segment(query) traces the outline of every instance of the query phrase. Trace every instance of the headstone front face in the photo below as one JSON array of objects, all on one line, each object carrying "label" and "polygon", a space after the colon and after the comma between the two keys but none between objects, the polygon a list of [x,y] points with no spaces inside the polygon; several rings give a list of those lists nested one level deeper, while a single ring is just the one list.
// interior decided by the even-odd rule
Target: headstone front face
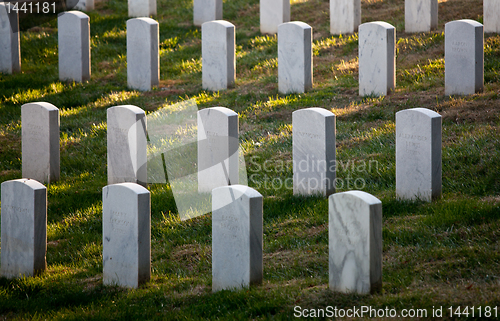
[{"label": "headstone front face", "polygon": [[75,5],[74,9],[84,11],[89,11],[94,10],[94,0],[76,0],[79,2]]},{"label": "headstone front face", "polygon": [[237,289],[262,282],[263,276],[263,196],[254,189],[241,185],[218,187],[212,191],[212,288],[214,292],[225,289]]},{"label": "headstone front face", "polygon": [[55,181],[59,179],[60,175],[59,125],[60,121],[58,108],[49,103],[43,102],[36,102],[22,105],[21,110],[22,132],[22,177],[33,179],[43,183]]},{"label": "headstone front face", "polygon": [[26,179],[18,179],[4,182],[1,185],[1,258],[0,275],[9,278],[38,275],[46,269],[46,249],[47,239],[46,235],[47,219],[46,215],[47,207],[47,196],[45,186],[34,180]]},{"label": "headstone front face", "polygon": [[90,79],[91,72],[90,57],[90,31],[89,16],[79,11],[68,11],[58,16],[58,42],[59,76],[59,80],[72,80],[78,82],[82,82]]},{"label": "headstone front face", "polygon": [[293,190],[296,195],[318,195],[328,196],[335,192],[336,164],[336,128],[335,115],[331,112],[322,108],[308,108],[295,111],[292,113],[293,133]]},{"label": "headstone front face", "polygon": [[136,288],[150,279],[151,263],[151,235],[150,194],[148,190],[141,186],[133,183],[123,183],[121,184],[109,185],[103,188],[103,284],[108,285],[114,284],[125,287]]},{"label": "headstone front face", "polygon": [[157,13],[157,5],[156,0],[128,0],[128,16],[131,17],[144,17],[155,16]]},{"label": "headstone front face", "polygon": [[260,29],[261,33],[266,34],[276,34],[278,31],[278,26],[283,23],[290,22],[290,0],[260,0]]},{"label": "headstone front face", "polygon": [[235,26],[227,21],[218,20],[204,23],[202,26],[202,71],[203,89],[214,91],[222,90],[234,86],[236,74],[235,67],[236,67],[235,48]]},{"label": "headstone front face", "polygon": [[151,90],[155,86],[159,86],[159,23],[150,18],[135,18],[127,20],[127,80],[129,88],[145,91]]},{"label": "headstone front face", "polygon": [[500,33],[500,1],[496,0],[483,0],[483,13],[484,33]]},{"label": "headstone front face", "polygon": [[436,28],[438,24],[438,0],[405,0],[405,32],[409,33],[412,32],[427,32],[432,30]]},{"label": "headstone front face", "polygon": [[479,22],[467,19],[449,22],[445,24],[445,95],[467,95],[482,91],[484,84],[484,57],[483,26]]},{"label": "headstone front face", "polygon": [[351,34],[357,31],[358,27],[361,23],[361,0],[330,0],[330,30],[331,34],[337,35],[344,34]]},{"label": "headstone front face", "polygon": [[107,108],[107,152],[108,174],[108,184],[112,184],[128,182],[140,184],[146,187],[147,183],[147,142],[146,133],[147,125],[145,113],[141,108],[131,105],[125,105]]},{"label": "headstone front face", "polygon": [[222,107],[213,107],[198,111],[197,121],[198,125],[198,192],[211,192],[214,188],[229,185],[238,184],[239,180],[238,155],[239,140],[238,135],[238,114],[228,108]]},{"label": "headstone front face", "polygon": [[[19,22],[18,13],[14,11],[8,12],[8,7],[6,7],[5,3],[1,2],[0,5],[0,72],[3,73],[10,74],[21,71],[20,46],[20,41]],[[17,26],[15,30],[12,29],[12,25]]]},{"label": "headstone front face", "polygon": [[359,26],[359,95],[364,96],[371,95],[382,96],[386,95],[394,90],[396,85],[396,62],[395,58],[396,38],[396,32],[395,27],[385,22],[375,22],[365,23]]},{"label": "headstone front face", "polygon": [[193,21],[195,26],[201,26],[203,23],[215,20],[221,20],[223,17],[223,4],[222,0],[193,0]]},{"label": "headstone front face", "polygon": [[422,108],[415,108],[396,112],[396,193],[398,198],[412,200],[418,199],[430,201],[441,196],[442,186],[442,162],[441,164],[442,146],[441,116],[437,113],[428,109]]},{"label": "headstone front face", "polygon": [[308,25],[302,22],[295,21],[281,24],[278,28],[278,78],[279,92],[284,94],[293,93],[302,93],[312,88],[313,80],[312,53],[312,28]]},{"label": "headstone front face", "polygon": [[339,292],[365,294],[377,292],[382,289],[382,203],[375,197],[365,192],[359,191],[350,191],[331,195],[329,199],[329,288]]}]

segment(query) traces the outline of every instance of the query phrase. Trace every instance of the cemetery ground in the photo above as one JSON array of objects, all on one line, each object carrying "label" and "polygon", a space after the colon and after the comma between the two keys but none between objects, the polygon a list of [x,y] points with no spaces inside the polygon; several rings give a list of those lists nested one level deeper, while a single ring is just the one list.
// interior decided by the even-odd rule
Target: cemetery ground
[{"label": "cemetery ground", "polygon": [[[160,24],[160,87],[148,92],[133,91],[126,88],[126,1],[97,2],[96,10],[90,12],[92,59],[92,79],[84,83],[65,83],[58,80],[57,27],[56,20],[21,33],[22,74],[0,75],[0,182],[21,177],[21,105],[33,101],[50,102],[60,109],[61,179],[48,185],[47,270],[38,277],[10,280],[0,277],[0,319],[229,319],[287,319],[293,317],[295,305],[304,309],[370,307],[380,309],[425,309],[429,318],[433,308],[443,307],[443,317],[449,317],[449,307],[473,307],[492,308],[500,304],[500,35],[485,34],[484,44],[484,92],[464,97],[444,95],[444,24],[449,21],[468,18],[482,22],[482,0],[439,1],[439,29],[429,33],[408,34],[404,33],[404,2],[400,0],[362,0],[362,22],[382,20],[395,26],[397,38],[396,91],[387,97],[358,97],[357,35],[333,36],[329,34],[328,1],[316,0],[291,2],[291,20],[304,21],[313,27],[314,88],[304,94],[278,95],[276,36],[260,35],[258,1],[231,0],[224,3],[224,19],[236,25],[236,87],[213,93],[202,90],[201,63],[201,31],[192,25],[192,2],[185,0],[158,0],[158,20]],[[170,187],[166,184],[151,184],[151,222],[152,280],[134,291],[102,284],[102,189],[106,184],[106,109],[112,106],[129,104],[141,107],[148,113],[190,98],[195,98],[199,108],[225,106],[239,113],[240,140],[246,161],[250,186],[264,195],[264,284],[237,291],[211,292],[211,214],[180,222]],[[308,107],[324,107],[337,115],[337,191],[360,189],[378,197],[383,203],[383,287],[380,293],[370,295],[340,294],[328,290],[328,199],[318,197],[296,197],[292,195],[292,138],[291,111]],[[443,116],[443,146],[442,151],[443,197],[431,203],[400,201],[395,198],[395,111],[424,106]]]}]

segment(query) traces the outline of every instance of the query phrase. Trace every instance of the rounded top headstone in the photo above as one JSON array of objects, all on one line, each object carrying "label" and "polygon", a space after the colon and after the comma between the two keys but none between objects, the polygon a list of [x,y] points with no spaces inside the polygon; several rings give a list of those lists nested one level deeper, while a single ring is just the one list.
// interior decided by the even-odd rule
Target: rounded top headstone
[{"label": "rounded top headstone", "polygon": [[291,21],[293,22],[288,22],[278,25],[278,31],[279,33],[280,29],[288,29],[290,28],[304,30],[312,29],[313,28],[309,25],[301,21]]},{"label": "rounded top headstone", "polygon": [[21,110],[35,109],[39,109],[41,108],[47,111],[57,111],[58,109],[57,107],[50,103],[44,102],[30,102],[32,103],[27,103],[22,105],[21,108]]},{"label": "rounded top headstone", "polygon": [[240,185],[236,184],[236,185],[223,186],[212,189],[212,211],[219,209],[225,206],[229,205],[233,202],[240,199],[243,201],[246,199],[257,198],[262,198],[262,194],[252,188],[245,185]]},{"label": "rounded top headstone", "polygon": [[374,196],[366,192],[357,190],[353,190],[349,191],[333,194],[329,196],[329,197],[331,201],[335,201],[335,199],[342,198],[348,198],[357,199],[362,201],[368,205],[382,204],[380,200]]},{"label": "rounded top headstone", "polygon": [[117,106],[110,107],[106,110],[109,112],[107,113],[120,110],[126,110],[132,112],[130,113],[139,114],[145,114],[144,110],[139,107],[132,105],[121,105]]},{"label": "rounded top headstone", "polygon": [[462,20],[457,20],[451,21],[445,24],[445,28],[448,26],[458,25],[462,24],[469,25],[473,27],[482,27],[484,26],[480,23],[474,20],[468,19],[460,19]]},{"label": "rounded top headstone", "polygon": [[229,108],[223,107],[217,106],[219,107],[212,107],[203,109],[197,112],[201,114],[201,115],[206,114],[208,115],[209,114],[213,112],[219,113],[228,117],[231,116],[238,116],[238,114]]},{"label": "rounded top headstone", "polygon": [[72,11],[61,12],[63,13],[59,14],[58,19],[75,19],[73,18],[82,19],[90,19],[88,15],[80,11],[76,10],[70,10]]},{"label": "rounded top headstone", "polygon": [[209,21],[202,24],[202,29],[208,27],[216,27],[221,26],[225,28],[234,28],[235,26],[235,25],[227,21],[223,20],[211,20],[213,21]]},{"label": "rounded top headstone", "polygon": [[46,189],[46,187],[42,184],[36,180],[27,178],[20,178],[22,179],[18,179],[6,181],[1,184],[1,185],[8,184],[19,184],[26,185],[26,187],[28,187],[33,190],[37,190]]},{"label": "rounded top headstone", "polygon": [[369,22],[361,24],[358,29],[360,31],[358,32],[362,32],[364,28],[377,28],[390,29],[394,29],[396,28],[392,25],[386,22],[382,21],[372,21],[374,22]]},{"label": "rounded top headstone", "polygon": [[141,18],[136,18],[128,19],[126,23],[128,28],[130,24],[157,25],[158,25],[158,22],[155,20],[151,18],[145,17],[139,17]]},{"label": "rounded top headstone", "polygon": [[335,114],[334,114],[330,111],[326,109],[318,107],[312,107],[310,108],[306,108],[294,111],[293,113],[292,111],[292,118],[294,115],[299,116],[303,113],[309,113],[313,112],[320,115],[324,117],[335,117]]},{"label": "rounded top headstone", "polygon": [[144,187],[140,185],[135,183],[125,182],[126,183],[121,183],[108,185],[103,188],[104,192],[108,189],[123,189],[132,192],[137,195],[144,194],[149,194],[150,192]]},{"label": "rounded top headstone", "polygon": [[417,112],[422,114],[430,118],[439,118],[442,116],[436,112],[426,108],[411,108],[413,109],[408,109],[400,111],[396,113],[396,116],[401,115],[403,115],[409,113],[413,113]]}]

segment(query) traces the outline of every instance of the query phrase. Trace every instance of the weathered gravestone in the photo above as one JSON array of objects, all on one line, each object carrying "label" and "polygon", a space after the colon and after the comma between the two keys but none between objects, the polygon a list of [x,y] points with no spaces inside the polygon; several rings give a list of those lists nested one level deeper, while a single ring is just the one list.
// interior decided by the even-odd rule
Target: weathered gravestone
[{"label": "weathered gravestone", "polygon": [[107,153],[108,175],[108,184],[112,184],[128,182],[140,184],[146,187],[147,183],[147,136],[146,138],[147,123],[145,113],[141,108],[131,105],[124,105],[107,108]]},{"label": "weathered gravestone", "polygon": [[395,27],[385,22],[378,21],[361,24],[359,27],[359,96],[365,96],[370,95],[383,96],[395,90],[396,82],[396,61],[395,57],[396,39],[396,32]]},{"label": "weathered gravestone", "polygon": [[483,25],[476,21],[466,19],[449,22],[445,24],[445,95],[467,95],[482,91],[484,84],[484,60]]},{"label": "weathered gravestone", "polygon": [[436,28],[438,24],[438,0],[405,0],[405,32],[409,33],[416,32],[427,32],[432,30]]},{"label": "weathered gravestone", "polygon": [[263,282],[263,200],[262,195],[253,189],[242,185],[234,185],[216,188],[212,192],[212,288],[214,292],[225,289],[236,289]]},{"label": "weathered gravestone", "polygon": [[78,82],[82,82],[90,79],[91,74],[90,37],[90,29],[89,16],[79,11],[67,11],[58,16],[58,48],[59,70],[59,80],[70,80]]},{"label": "weathered gravestone", "polygon": [[218,20],[204,23],[202,26],[202,77],[203,89],[214,91],[222,90],[234,86],[236,74],[235,67],[236,67],[235,48],[235,26],[227,21]]},{"label": "weathered gravestone", "polygon": [[357,31],[358,27],[361,23],[361,0],[330,0],[330,33],[335,35],[346,34],[351,34]]},{"label": "weathered gravestone", "polygon": [[151,90],[155,86],[159,86],[159,23],[150,18],[135,18],[127,20],[127,80],[129,88],[145,91]]},{"label": "weathered gravestone", "polygon": [[[19,17],[17,12],[10,10],[10,13],[4,2],[0,2],[0,72],[3,73],[10,74],[21,71],[20,46]],[[13,24],[16,27],[14,31],[12,28]]]},{"label": "weathered gravestone", "polygon": [[222,107],[214,107],[200,110],[197,115],[198,131],[198,192],[211,192],[214,188],[229,185],[239,184],[238,150],[239,146],[238,129],[238,114],[228,108]]},{"label": "weathered gravestone", "polygon": [[21,110],[22,136],[22,177],[33,179],[43,183],[59,180],[60,174],[59,125],[60,121],[58,108],[49,103],[43,102],[35,102],[22,105]]},{"label": "weathered gravestone", "polygon": [[203,23],[215,20],[221,20],[223,16],[223,0],[193,0],[193,21],[195,26],[201,26]]},{"label": "weathered gravestone", "polygon": [[483,0],[483,15],[484,33],[500,33],[500,1],[496,0]]},{"label": "weathered gravestone", "polygon": [[276,34],[278,31],[278,26],[283,23],[290,22],[290,0],[260,0],[260,32],[264,34]]},{"label": "weathered gravestone", "polygon": [[132,183],[122,183],[103,187],[103,281],[104,285],[114,284],[125,287],[136,288],[150,279],[151,261],[151,226],[150,203],[150,193],[145,187]]},{"label": "weathered gravestone", "polygon": [[312,48],[312,28],[305,23],[296,21],[281,24],[278,28],[278,82],[279,92],[284,94],[293,93],[302,93],[312,88],[313,81]]},{"label": "weathered gravestone", "polygon": [[46,269],[46,249],[47,239],[46,235],[47,219],[46,215],[47,209],[47,198],[46,187],[34,180],[28,179],[18,179],[2,182],[1,187],[1,260],[0,275],[9,278],[38,275]]},{"label": "weathered gravestone", "polygon": [[349,191],[330,195],[329,200],[329,286],[332,290],[347,293],[369,294],[381,290],[382,286],[382,203],[375,196],[362,191]]},{"label": "weathered gravestone", "polygon": [[156,0],[128,0],[128,16],[131,17],[144,17],[155,16],[157,13],[157,4]]},{"label": "weathered gravestone", "polygon": [[441,157],[442,153],[441,148],[442,144],[441,121],[441,116],[437,113],[428,109],[422,108],[415,108],[400,111],[396,113],[396,193],[398,198],[412,200],[418,199],[430,201],[441,196],[442,184],[442,166]]},{"label": "weathered gravestone", "polygon": [[336,128],[335,115],[331,112],[322,108],[308,108],[295,111],[292,114],[293,142],[293,186],[294,194],[305,195],[313,195],[317,194],[327,196],[335,192],[336,166]]}]

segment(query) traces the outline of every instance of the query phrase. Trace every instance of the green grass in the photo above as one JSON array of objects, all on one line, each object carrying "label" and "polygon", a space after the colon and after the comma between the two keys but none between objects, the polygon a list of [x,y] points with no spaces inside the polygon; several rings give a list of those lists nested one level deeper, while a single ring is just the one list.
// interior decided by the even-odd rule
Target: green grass
[{"label": "green grass", "polygon": [[[186,0],[158,1],[160,32],[160,87],[148,92],[133,91],[126,87],[126,35],[127,5],[125,1],[108,0],[91,13],[92,79],[85,83],[66,83],[58,80],[57,27],[55,20],[21,35],[22,74],[0,75],[0,182],[21,177],[21,105],[33,101],[49,101],[61,110],[61,179],[48,185],[47,271],[38,277],[12,280],[0,278],[0,319],[91,319],[96,320],[147,319],[293,319],[296,304],[306,309],[334,306],[340,308],[367,305],[372,307],[401,309],[442,307],[445,317],[449,306],[498,306],[500,302],[500,181],[498,177],[500,170],[500,35],[485,35],[485,92],[465,97],[444,96],[444,24],[453,17],[479,19],[482,1],[441,3],[439,28],[431,33],[404,34],[403,1],[363,0],[363,21],[386,20],[397,27],[397,89],[391,96],[379,97],[358,97],[357,35],[330,36],[329,32],[328,1],[292,2],[292,20],[303,20],[314,28],[314,88],[304,94],[282,95],[277,92],[277,37],[259,34],[258,0],[224,2],[224,18],[236,25],[237,80],[235,88],[214,93],[201,90],[201,30],[192,25],[192,2]],[[126,104],[136,105],[150,113],[168,105],[194,98],[199,108],[225,106],[239,113],[240,141],[245,156],[250,186],[264,194],[264,284],[237,291],[211,292],[211,214],[181,222],[169,184],[151,184],[152,279],[135,291],[102,285],[102,189],[106,184],[106,108]],[[383,202],[383,287],[380,293],[365,296],[331,292],[328,287],[328,201],[322,198],[294,196],[289,188],[292,176],[292,141],[291,112],[305,107],[321,107],[331,110],[337,117],[337,176],[345,183],[338,191],[360,188],[378,197]],[[443,197],[431,203],[400,201],[395,198],[395,111],[424,106],[443,115]]]}]

